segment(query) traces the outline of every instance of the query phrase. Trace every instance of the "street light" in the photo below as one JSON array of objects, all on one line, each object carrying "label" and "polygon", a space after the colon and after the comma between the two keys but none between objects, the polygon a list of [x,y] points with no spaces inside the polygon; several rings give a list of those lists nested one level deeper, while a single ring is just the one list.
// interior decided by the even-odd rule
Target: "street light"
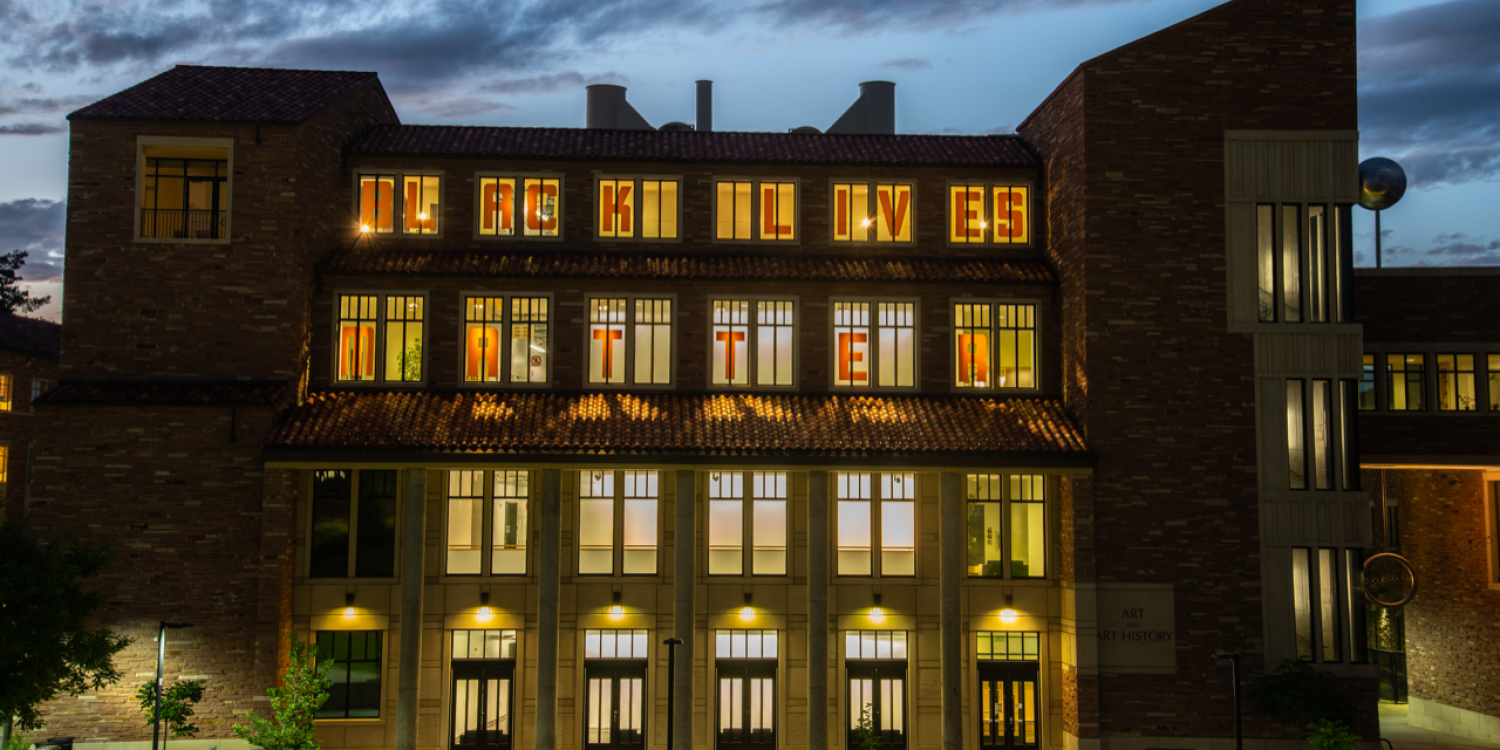
[{"label": "street light", "polygon": [[1213,659],[1220,664],[1227,662],[1231,668],[1232,678],[1232,697],[1234,704],[1236,745],[1236,750],[1243,750],[1242,715],[1239,693],[1239,676],[1240,654],[1236,652],[1221,652],[1213,654]]},{"label": "street light", "polygon": [[193,627],[191,623],[161,621],[159,631],[159,648],[155,694],[155,700],[152,750],[157,750],[160,739],[161,700],[163,676],[163,666],[165,655],[165,630],[170,629],[181,629]]},{"label": "street light", "polygon": [[675,679],[675,647],[682,644],[682,640],[678,638],[669,638],[664,640],[663,644],[668,646],[669,651],[668,700],[668,713],[667,746],[668,750],[673,750],[673,728],[675,721],[674,705],[675,697],[674,683]]}]

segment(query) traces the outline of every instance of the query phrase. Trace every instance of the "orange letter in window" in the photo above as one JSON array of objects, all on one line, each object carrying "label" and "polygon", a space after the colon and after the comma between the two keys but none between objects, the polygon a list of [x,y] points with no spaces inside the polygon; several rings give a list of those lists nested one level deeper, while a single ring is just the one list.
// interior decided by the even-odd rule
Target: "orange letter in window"
[{"label": "orange letter in window", "polygon": [[959,357],[959,366],[958,381],[961,385],[980,386],[987,386],[989,382],[988,341],[988,334],[962,334],[958,335]]},{"label": "orange letter in window", "polygon": [[909,202],[909,192],[902,191],[893,210],[892,206],[890,189],[880,189],[879,198],[881,206],[885,215],[886,223],[892,239],[900,238],[902,232]]},{"label": "orange letter in window", "polygon": [[982,238],[982,232],[978,225],[979,214],[983,207],[983,192],[978,189],[961,191],[954,194],[955,198],[953,210],[955,224],[954,229],[955,236],[978,240]]},{"label": "orange letter in window", "polygon": [[[1006,197],[1005,209],[998,218],[1008,225],[1008,232],[1004,235],[1014,242],[1026,242],[1026,191],[1022,189],[1012,189],[1005,193]],[[997,222],[996,231],[996,238],[1001,237],[999,222]]]},{"label": "orange letter in window", "polygon": [[374,378],[374,328],[370,326],[343,326],[341,333],[341,344],[342,356],[340,362],[340,379],[359,379]]},{"label": "orange letter in window", "polygon": [[511,185],[504,183],[484,185],[484,201],[482,210],[483,218],[483,230],[496,230],[496,219],[498,215],[498,228],[500,233],[509,233],[513,231],[513,189]]},{"label": "orange letter in window", "polygon": [[835,231],[835,239],[847,239],[848,231],[848,189],[840,185],[836,189],[835,198],[836,202],[835,213],[836,226]]},{"label": "orange letter in window", "polygon": [[779,224],[776,212],[776,188],[763,188],[763,195],[761,206],[763,220],[762,239],[771,238],[776,238],[784,234],[790,236],[791,230],[790,225]]},{"label": "orange letter in window", "polygon": [[725,379],[731,381],[735,379],[736,367],[736,344],[745,341],[746,336],[745,332],[720,331],[715,334],[716,341],[724,342],[726,354],[725,363]]},{"label": "orange letter in window", "polygon": [[861,332],[840,332],[838,336],[838,346],[837,379],[843,381],[868,381],[868,368],[861,366],[857,372],[854,365],[864,361],[864,353],[855,351],[852,345],[867,343],[868,334]]},{"label": "orange letter in window", "polygon": [[[466,374],[467,380],[498,379],[499,359],[499,331],[493,328],[473,328],[468,331],[467,344],[468,352]],[[481,377],[481,370],[485,373]]]},{"label": "orange letter in window", "polygon": [[533,183],[526,186],[526,226],[529,230],[556,231],[558,218],[556,214],[557,189],[555,185]]},{"label": "orange letter in window", "polygon": [[631,232],[631,213],[628,198],[632,188],[631,184],[620,184],[617,188],[607,185],[601,186],[601,233],[614,233],[616,218],[619,224],[618,232],[627,235]]},{"label": "orange letter in window", "polygon": [[603,377],[607,380],[613,377],[612,370],[615,342],[623,338],[623,332],[619,330],[605,329],[593,330],[592,338],[602,341],[602,370]]},{"label": "orange letter in window", "polygon": [[361,223],[372,226],[378,230],[390,230],[392,226],[393,202],[393,193],[394,185],[391,181],[382,179],[368,179],[361,182]]}]

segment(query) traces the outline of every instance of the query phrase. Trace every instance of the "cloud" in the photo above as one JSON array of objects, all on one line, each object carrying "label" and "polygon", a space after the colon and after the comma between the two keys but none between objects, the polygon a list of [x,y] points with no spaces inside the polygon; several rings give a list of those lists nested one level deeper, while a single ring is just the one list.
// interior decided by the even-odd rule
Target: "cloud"
[{"label": "cloud", "polygon": [[984,129],[978,132],[981,135],[1011,135],[1016,133],[1016,125],[1009,123],[1001,126]]},{"label": "cloud", "polygon": [[25,122],[21,123],[0,125],[0,136],[7,135],[20,135],[25,136],[46,135],[66,132],[67,127],[60,123]]},{"label": "cloud", "polygon": [[934,66],[922,58],[902,58],[900,59],[892,59],[879,63],[880,66],[912,71],[930,69]]},{"label": "cloud", "polygon": [[[1386,266],[1500,266],[1500,239],[1475,238],[1464,232],[1437,235],[1426,248],[1402,244],[1382,247],[1382,258]],[[1373,266],[1373,252],[1368,259]],[[1365,260],[1357,254],[1356,261]]]},{"label": "cloud", "polygon": [[1387,155],[1403,164],[1414,186],[1500,179],[1500,46],[1492,30],[1500,27],[1500,4],[1490,0],[1451,0],[1365,20],[1360,27],[1360,123],[1363,152],[1368,155]]},{"label": "cloud", "polygon": [[27,115],[76,109],[99,99],[100,97],[92,95],[34,98],[21,98],[5,100],[0,100],[0,116],[19,114]]},{"label": "cloud", "polygon": [[515,111],[517,107],[499,102],[483,99],[469,97],[429,102],[424,102],[417,104],[417,108],[441,118],[456,119],[468,118],[496,111]]},{"label": "cloud", "polygon": [[40,199],[21,199],[0,203],[0,254],[18,249],[31,254],[21,272],[22,277],[31,283],[62,278],[65,222],[65,202]]}]

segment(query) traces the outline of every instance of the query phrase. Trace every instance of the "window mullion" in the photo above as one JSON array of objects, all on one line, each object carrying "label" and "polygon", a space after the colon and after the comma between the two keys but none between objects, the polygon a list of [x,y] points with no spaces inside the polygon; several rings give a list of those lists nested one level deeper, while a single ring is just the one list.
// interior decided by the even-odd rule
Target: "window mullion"
[{"label": "window mullion", "polygon": [[871,578],[879,578],[883,575],[882,555],[883,545],[882,504],[884,499],[882,491],[881,475],[876,474],[871,476],[870,506],[871,530],[870,538]]},{"label": "window mullion", "polygon": [[741,477],[743,490],[740,499],[742,515],[741,551],[742,561],[742,576],[754,576],[754,508],[756,496],[754,491],[753,476],[751,472],[742,472]]},{"label": "window mullion", "polygon": [[618,472],[611,470],[614,475],[612,513],[613,517],[612,564],[611,577],[619,577],[623,575],[624,561],[624,502],[623,498],[625,485],[624,477]]},{"label": "window mullion", "polygon": [[1001,560],[1002,578],[1008,580],[1013,577],[1012,548],[1012,527],[1014,520],[1010,509],[1012,496],[1010,475],[1001,475],[1001,487],[999,533],[1001,537]]},{"label": "window mullion", "polygon": [[1284,254],[1283,248],[1284,240],[1284,213],[1281,203],[1272,203],[1272,224],[1273,288],[1273,310],[1271,322],[1285,323],[1286,319],[1285,311]]},{"label": "window mullion", "polygon": [[354,577],[358,541],[360,498],[359,485],[360,471],[356,470],[350,472],[350,480],[349,543],[346,576],[350,578]]}]

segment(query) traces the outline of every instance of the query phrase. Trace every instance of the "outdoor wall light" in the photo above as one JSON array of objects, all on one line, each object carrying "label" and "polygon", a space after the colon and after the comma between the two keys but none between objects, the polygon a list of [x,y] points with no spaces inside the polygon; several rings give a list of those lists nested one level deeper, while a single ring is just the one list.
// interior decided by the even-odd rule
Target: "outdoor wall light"
[{"label": "outdoor wall light", "polygon": [[621,592],[615,591],[613,594],[613,604],[609,610],[609,617],[614,620],[619,620],[623,618],[625,613],[621,603]]},{"label": "outdoor wall light", "polygon": [[1016,620],[1018,615],[1017,611],[1013,608],[1013,595],[1007,594],[1005,597],[1005,607],[1000,611],[999,616],[1002,622],[1006,624],[1013,624]]},{"label": "outdoor wall light", "polygon": [[480,597],[480,601],[481,605],[477,614],[477,619],[482,622],[487,622],[493,618],[493,610],[488,606],[489,602],[489,592],[481,592]]},{"label": "outdoor wall light", "polygon": [[751,605],[751,599],[752,595],[749,591],[744,594],[744,605],[740,611],[739,615],[741,620],[748,622],[754,619],[755,615],[755,611]]},{"label": "outdoor wall light", "polygon": [[877,624],[884,622],[886,616],[881,606],[882,600],[881,594],[877,593],[874,596],[874,607],[870,610],[869,615],[871,621]]},{"label": "outdoor wall light", "polygon": [[347,619],[351,619],[355,617],[356,613],[354,606],[354,592],[346,592],[345,599],[345,607],[342,615]]}]

